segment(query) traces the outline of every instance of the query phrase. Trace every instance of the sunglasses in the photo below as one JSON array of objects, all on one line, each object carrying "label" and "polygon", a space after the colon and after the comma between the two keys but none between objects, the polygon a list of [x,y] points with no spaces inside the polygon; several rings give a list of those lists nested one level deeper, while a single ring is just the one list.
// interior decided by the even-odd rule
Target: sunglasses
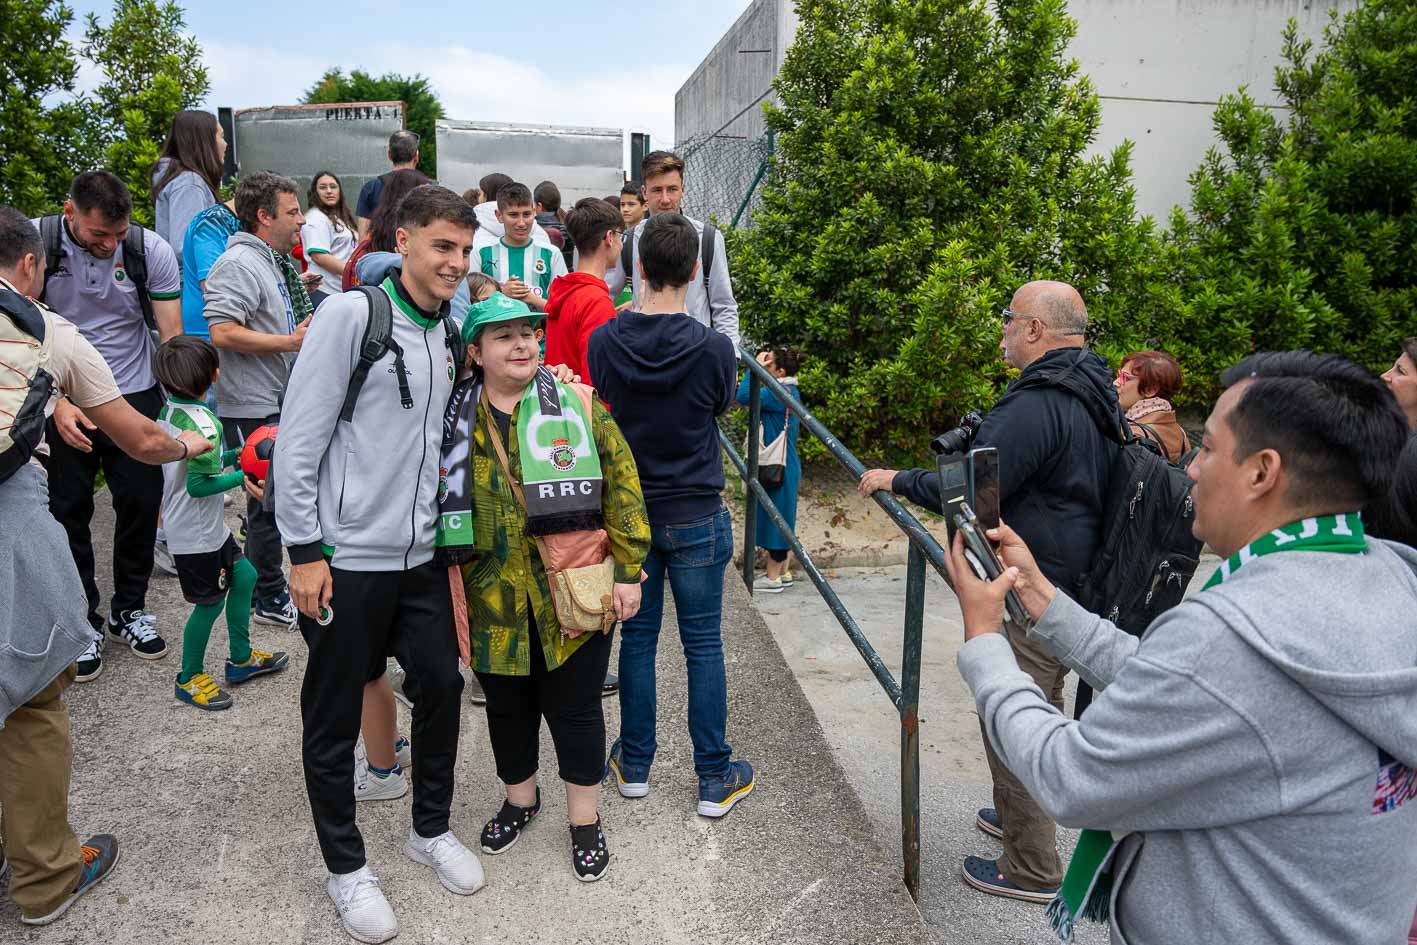
[{"label": "sunglasses", "polygon": [[1007,326],[1016,319],[1030,320],[1036,318],[1035,316],[1030,316],[1018,313],[1005,306],[1001,311],[1001,315],[1004,327]]},{"label": "sunglasses", "polygon": [[1117,377],[1124,385],[1138,378],[1139,375],[1120,369],[1117,372]]}]

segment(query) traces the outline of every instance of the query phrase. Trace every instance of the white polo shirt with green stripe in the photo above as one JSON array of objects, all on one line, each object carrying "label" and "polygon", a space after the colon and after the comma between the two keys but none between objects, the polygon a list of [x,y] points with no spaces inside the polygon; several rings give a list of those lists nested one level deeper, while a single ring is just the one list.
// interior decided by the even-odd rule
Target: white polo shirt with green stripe
[{"label": "white polo shirt with green stripe", "polygon": [[478,252],[481,272],[502,284],[514,276],[531,287],[532,292],[544,302],[548,298],[550,282],[557,277],[568,273],[561,251],[553,247],[532,242],[520,247],[509,246],[503,237],[497,243],[482,247]]}]

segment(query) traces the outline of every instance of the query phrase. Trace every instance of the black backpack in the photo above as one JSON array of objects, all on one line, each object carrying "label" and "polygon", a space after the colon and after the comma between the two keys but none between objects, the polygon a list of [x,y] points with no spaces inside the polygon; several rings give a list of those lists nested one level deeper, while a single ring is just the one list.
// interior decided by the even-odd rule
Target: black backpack
[{"label": "black backpack", "polygon": [[[716,253],[716,238],[717,228],[705,220],[701,237],[702,278],[706,295],[709,293],[711,273]],[[621,256],[621,267],[626,276],[627,285],[634,285],[633,260],[634,232],[642,223],[626,233],[623,240]]]},{"label": "black backpack", "polygon": [[[1192,484],[1183,465],[1171,464],[1157,445],[1132,433],[1118,404],[1113,421],[1105,426],[1098,420],[1104,436],[1120,445],[1111,468],[1100,543],[1089,570],[1080,577],[1075,591],[1080,604],[1138,638],[1155,618],[1181,601],[1198,566],[1202,543],[1193,536],[1194,504],[1191,494]],[[1074,373],[1086,353],[1082,351],[1073,365],[1046,380],[1087,401],[1089,394]],[[1188,463],[1194,451],[1182,461]]]},{"label": "black backpack", "polygon": [[[0,427],[0,482],[4,482],[29,461],[44,434],[46,420],[45,408],[54,389],[54,379],[42,366],[45,325],[43,315],[32,301],[0,284],[0,317],[14,326],[14,331],[6,329],[3,333],[17,350],[0,361],[0,402],[5,406],[0,412],[0,422],[9,421]],[[26,337],[34,339],[38,346],[26,341]]]},{"label": "black backpack", "polygon": [[[149,330],[156,331],[157,327],[151,298],[147,286],[147,271],[144,238],[144,228],[136,224],[130,225],[123,241],[123,268],[127,276],[132,282],[137,293],[144,320]],[[63,223],[63,214],[51,214],[40,219],[40,231],[46,254],[45,288],[58,269],[63,255],[61,234]],[[44,301],[44,290],[38,298]]]},{"label": "black backpack", "polygon": [[[340,415],[341,420],[348,422],[352,420],[357,400],[371,368],[387,352],[393,350],[395,357],[395,369],[403,407],[411,410],[414,404],[407,380],[402,348],[392,339],[392,303],[387,293],[379,286],[361,286],[355,287],[368,298],[370,307],[369,317],[361,340],[359,360],[350,378]],[[459,330],[449,317],[443,317],[447,347],[452,351],[455,365],[462,365],[465,351]]]}]

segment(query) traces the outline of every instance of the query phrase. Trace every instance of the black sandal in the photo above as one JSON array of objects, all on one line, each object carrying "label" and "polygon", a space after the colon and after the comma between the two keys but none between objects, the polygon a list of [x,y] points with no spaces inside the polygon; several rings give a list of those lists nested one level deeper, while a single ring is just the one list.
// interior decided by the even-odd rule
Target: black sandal
[{"label": "black sandal", "polygon": [[481,833],[481,848],[485,853],[496,855],[505,852],[515,844],[523,831],[541,810],[541,798],[538,786],[535,804],[530,807],[520,807],[506,800],[495,817],[486,823]]},{"label": "black sandal", "polygon": [[581,826],[569,825],[572,844],[572,862],[577,879],[583,882],[593,882],[601,878],[607,870],[610,858],[600,820],[598,817],[596,823]]}]

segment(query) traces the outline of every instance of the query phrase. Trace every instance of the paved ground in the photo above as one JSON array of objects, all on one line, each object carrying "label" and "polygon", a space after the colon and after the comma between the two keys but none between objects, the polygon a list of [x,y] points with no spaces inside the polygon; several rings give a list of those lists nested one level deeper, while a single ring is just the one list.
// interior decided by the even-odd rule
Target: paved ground
[{"label": "paved ground", "polygon": [[[905,943],[925,940],[920,915],[900,884],[897,857],[875,845],[874,822],[846,778],[791,670],[732,573],[724,628],[732,706],[729,739],[759,770],[756,792],[723,821],[709,822],[694,814],[695,782],[687,736],[682,661],[671,624],[660,659],[660,750],[651,797],[631,803],[610,792],[602,807],[614,860],[607,878],[596,884],[577,883],[570,869],[562,792],[545,791],[546,815],[512,851],[502,858],[483,857],[490,886],[469,900],[452,896],[400,852],[408,823],[409,799],[365,806],[359,813],[370,857],[403,924],[399,942],[669,943],[732,940],[760,943]],[[157,578],[148,602],[173,650],[164,661],[145,662],[111,645],[103,677],[69,691],[76,748],[70,819],[80,833],[108,831],[120,836],[125,854],[115,874],[57,924],[43,929],[21,929],[13,903],[0,903],[0,941],[33,943],[346,943],[327,897],[299,765],[297,692],[305,655],[297,635],[253,624],[255,645],[291,651],[291,670],[237,690],[234,709],[210,716],[180,704],[171,695],[185,613],[175,578]],[[500,802],[482,714],[469,705],[463,727],[452,828],[470,842]],[[101,571],[107,568],[111,515],[101,496],[96,525]],[[896,740],[888,723],[864,752],[871,759]],[[985,941],[961,916],[948,941]],[[219,624],[209,650],[209,665],[219,665],[226,640]],[[607,700],[609,730],[616,731],[617,705]],[[885,704],[876,693],[862,698],[862,707]],[[544,738],[543,759],[555,757]]]},{"label": "paved ground", "polygon": [[[965,855],[997,855],[1002,847],[973,826],[976,810],[993,802],[975,706],[956,668],[955,657],[964,639],[957,600],[933,570],[927,570],[920,717],[921,758],[922,908],[932,943],[969,943],[973,945],[1043,945],[1056,942],[1043,917],[1042,907],[991,898],[965,886],[959,874]],[[818,717],[836,756],[864,804],[881,845],[897,856],[900,848],[899,724],[896,712],[810,581],[800,582],[781,594],[758,594],[754,599]],[[897,677],[902,649],[905,567],[839,568],[827,572],[830,582]],[[1100,926],[1082,925],[1075,936],[1079,945],[1098,945],[1108,940]],[[1075,831],[1059,830],[1065,864],[1075,841]],[[1218,562],[1208,557],[1196,573],[1205,579]],[[1067,690],[1069,712],[1076,689],[1076,675],[1070,675]]]}]

